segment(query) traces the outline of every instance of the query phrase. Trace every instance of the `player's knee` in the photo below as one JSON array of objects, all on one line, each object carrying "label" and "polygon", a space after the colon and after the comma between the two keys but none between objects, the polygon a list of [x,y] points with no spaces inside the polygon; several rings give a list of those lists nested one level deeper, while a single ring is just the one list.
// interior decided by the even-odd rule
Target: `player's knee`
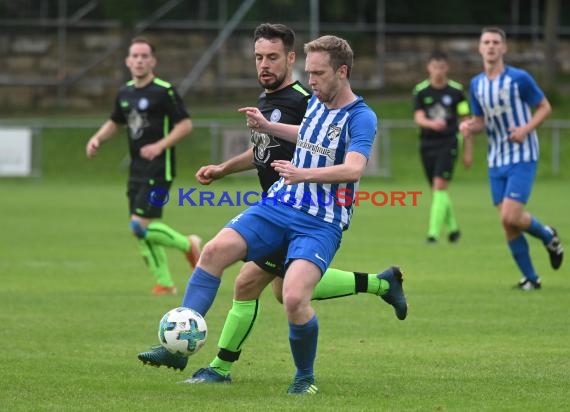
[{"label": "player's knee", "polygon": [[289,291],[283,293],[282,299],[285,309],[287,313],[294,313],[298,311],[304,301],[302,295],[297,291]]},{"label": "player's knee", "polygon": [[506,212],[508,213],[502,213],[501,216],[501,222],[502,226],[506,229],[514,227],[517,227],[519,223],[519,218],[516,214],[510,213]]},{"label": "player's knee", "polygon": [[147,229],[143,226],[139,220],[133,219],[130,222],[130,227],[131,231],[137,238],[141,239],[145,237],[146,235]]},{"label": "player's knee", "polygon": [[227,250],[224,244],[216,241],[216,238],[206,243],[202,249],[200,256],[200,259],[203,264],[207,265],[208,263],[216,260],[216,257],[222,256]]}]

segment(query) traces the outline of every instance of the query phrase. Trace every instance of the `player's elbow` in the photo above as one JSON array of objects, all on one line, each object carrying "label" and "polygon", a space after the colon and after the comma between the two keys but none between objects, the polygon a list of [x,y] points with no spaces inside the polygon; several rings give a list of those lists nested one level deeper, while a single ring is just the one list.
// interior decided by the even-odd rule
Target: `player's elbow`
[{"label": "player's elbow", "polygon": [[423,111],[416,111],[414,114],[414,120],[415,124],[421,127],[424,127],[425,119],[425,113],[424,115]]},{"label": "player's elbow", "polygon": [[346,176],[346,183],[354,183],[360,180],[360,179],[364,173],[366,166],[367,162],[366,158],[362,156],[362,158],[359,158],[357,162],[353,162],[348,165]]},{"label": "player's elbow", "polygon": [[363,169],[361,168],[350,168],[347,172],[345,176],[344,182],[347,183],[354,183],[360,180],[361,177],[363,173]]},{"label": "player's elbow", "polygon": [[192,132],[193,128],[193,124],[191,120],[187,118],[182,120],[178,123],[176,125],[180,130],[182,134],[182,135],[186,136]]},{"label": "player's elbow", "polygon": [[543,109],[545,112],[545,117],[548,117],[552,112],[552,107],[548,100],[546,99],[544,99],[543,104],[544,109]]}]

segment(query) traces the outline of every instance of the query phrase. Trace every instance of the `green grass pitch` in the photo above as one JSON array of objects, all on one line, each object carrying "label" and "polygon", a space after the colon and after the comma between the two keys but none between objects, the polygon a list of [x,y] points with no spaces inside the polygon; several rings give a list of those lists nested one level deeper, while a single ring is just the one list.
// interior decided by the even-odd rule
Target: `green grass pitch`
[{"label": "green grass pitch", "polygon": [[[295,410],[400,411],[563,411],[570,405],[570,290],[569,261],[557,272],[550,270],[545,250],[537,239],[529,239],[534,263],[543,280],[543,290],[526,293],[510,289],[519,277],[502,236],[496,211],[490,204],[486,180],[459,177],[450,190],[464,237],[458,245],[427,246],[424,242],[430,198],[424,180],[389,181],[365,178],[361,190],[423,190],[416,207],[375,207],[368,203],[359,206],[332,266],[357,271],[379,271],[392,264],[402,264],[406,274],[404,286],[411,306],[407,321],[397,321],[391,308],[375,296],[361,295],[314,303],[321,325],[316,371],[320,394],[315,397],[292,397],[284,394],[294,371],[287,338],[287,326],[283,309],[267,290],[263,296],[261,318],[233,372],[234,383],[223,386],[191,386],[178,384],[196,369],[205,366],[215,354],[217,339],[232,298],[232,286],[239,264],[227,269],[218,297],[207,317],[210,333],[206,346],[193,357],[184,373],[142,366],[135,355],[157,341],[156,332],[161,314],[180,304],[181,296],[155,297],[148,294],[153,282],[138,255],[136,245],[129,232],[124,183],[120,179],[90,180],[68,174],[67,180],[0,181],[2,224],[0,239],[0,313],[2,326],[0,360],[0,410],[17,411]],[[545,179],[537,183],[528,208],[545,222],[555,225],[568,246],[570,242],[569,192],[567,180]],[[208,239],[239,211],[238,207],[180,207],[168,204],[164,221],[184,232],[196,232]],[[169,255],[177,286],[183,291],[189,271],[182,255],[173,251]],[[218,190],[258,190],[254,179],[231,179],[206,188]],[[187,188],[197,186],[187,173],[173,186]]]}]

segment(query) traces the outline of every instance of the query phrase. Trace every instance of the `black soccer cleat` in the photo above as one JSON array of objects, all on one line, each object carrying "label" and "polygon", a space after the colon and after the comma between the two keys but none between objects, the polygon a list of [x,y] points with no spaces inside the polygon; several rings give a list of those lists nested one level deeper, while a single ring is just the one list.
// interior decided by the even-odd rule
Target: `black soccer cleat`
[{"label": "black soccer cleat", "polygon": [[451,243],[457,243],[459,240],[461,236],[461,232],[458,230],[451,232],[448,235],[448,241]]},{"label": "black soccer cleat", "polygon": [[168,368],[172,368],[175,370],[184,370],[188,361],[187,357],[177,353],[173,354],[160,345],[152,347],[149,351],[138,353],[138,359],[143,362],[143,364],[157,367],[164,366]]},{"label": "black soccer cleat", "polygon": [[536,281],[532,281],[528,279],[523,277],[515,286],[514,288],[517,289],[525,291],[533,290],[537,290],[541,289],[541,281],[539,277]]},{"label": "black soccer cleat", "polygon": [[557,232],[553,227],[547,226],[548,229],[553,232],[553,237],[549,243],[545,245],[546,248],[549,254],[550,261],[551,267],[555,270],[559,269],[562,263],[563,259],[563,247],[559,238]]}]

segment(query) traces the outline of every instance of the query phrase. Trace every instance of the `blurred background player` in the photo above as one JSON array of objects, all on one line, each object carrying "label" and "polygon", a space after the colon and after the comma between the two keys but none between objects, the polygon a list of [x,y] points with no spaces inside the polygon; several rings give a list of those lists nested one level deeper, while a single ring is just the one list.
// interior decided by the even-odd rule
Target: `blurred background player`
[{"label": "blurred background player", "polygon": [[[266,286],[271,282],[277,299],[282,303],[282,290],[287,248],[260,259],[245,263],[236,279],[233,304],[226,319],[218,344],[220,351],[209,367],[200,369],[186,382],[191,383],[211,382],[216,383],[226,383],[231,381],[230,372],[235,361],[239,359],[243,345],[252,332],[255,323],[259,318],[259,297]],[[297,81],[293,81],[292,74],[295,58],[295,34],[288,26],[267,23],[256,27],[253,38],[258,81],[265,91],[259,96],[258,109],[267,120],[285,124],[300,125],[307,108],[307,103],[312,93]],[[259,180],[265,194],[279,178],[279,174],[270,164],[275,160],[292,160],[295,147],[294,143],[269,134],[251,130],[253,148],[218,165],[207,165],[197,170],[196,179],[202,184],[207,185],[230,174],[257,168]],[[380,296],[390,304],[389,285],[383,277],[386,273],[371,274],[328,268],[313,292],[313,299],[320,300],[352,295],[362,291]],[[159,346],[147,352],[139,353],[139,360],[154,366],[166,366],[182,370],[187,366],[187,358],[181,355],[174,355]],[[396,269],[387,269],[387,273]]]},{"label": "blurred background player", "polygon": [[148,267],[156,280],[156,284],[151,291],[155,295],[175,294],[176,290],[169,269],[165,247],[171,247],[184,252],[192,267],[196,264],[200,251],[200,239],[194,235],[186,237],[165,224],[154,220],[162,217],[163,207],[175,174],[175,150],[174,145],[192,131],[192,124],[182,100],[171,84],[156,77],[153,72],[156,62],[153,46],[144,38],[138,37],[132,40],[126,59],[126,64],[133,78],[120,88],[116,97],[114,109],[110,117],[90,139],[86,147],[87,158],[91,158],[95,156],[101,144],[115,135],[122,124],[127,126],[129,149],[131,159],[129,173],[127,195],[129,200],[130,226],[132,232],[138,239],[140,252]]},{"label": "blurred background player", "polygon": [[563,258],[563,249],[555,228],[542,224],[523,208],[530,197],[539,158],[539,146],[536,128],[547,118],[551,111],[551,105],[529,72],[504,64],[504,56],[507,51],[506,34],[502,29],[495,27],[485,27],[482,32],[479,43],[479,52],[482,56],[484,71],[472,79],[470,87],[472,118],[461,123],[460,128],[466,139],[466,155],[471,156],[472,136],[486,129],[489,144],[488,151],[488,168],[490,186],[493,203],[498,209],[507,242],[513,257],[523,276],[516,286],[523,290],[541,289],[541,281],[533,266],[527,241],[523,232],[542,240],[548,252],[552,268],[557,269],[561,266]]},{"label": "blurred background player", "polygon": [[421,127],[420,138],[420,153],[424,171],[432,190],[432,200],[427,238],[427,243],[437,243],[443,224],[447,227],[448,241],[457,242],[460,237],[460,233],[452,203],[448,191],[449,182],[451,181],[461,139],[458,130],[459,119],[469,114],[469,106],[464,94],[462,85],[448,78],[449,67],[446,54],[436,50],[430,56],[427,64],[428,78],[415,86],[413,93],[414,121]]}]

